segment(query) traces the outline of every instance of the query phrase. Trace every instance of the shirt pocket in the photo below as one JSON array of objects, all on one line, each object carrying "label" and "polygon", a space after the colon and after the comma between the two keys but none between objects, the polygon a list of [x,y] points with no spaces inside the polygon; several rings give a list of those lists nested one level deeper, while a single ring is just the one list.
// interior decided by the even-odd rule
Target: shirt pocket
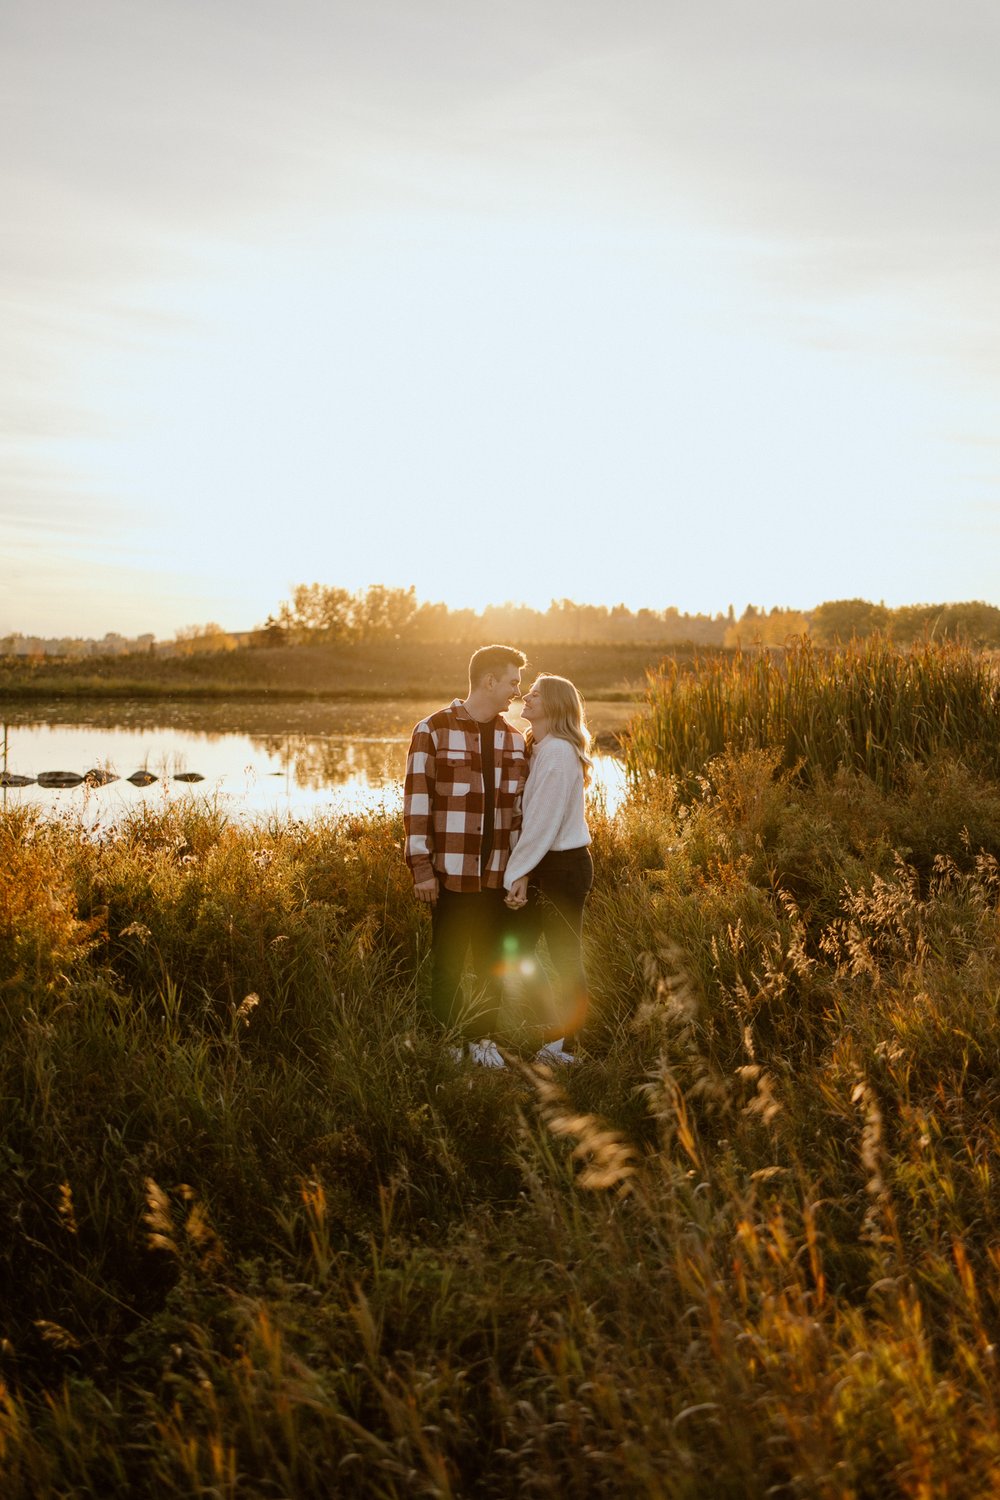
[{"label": "shirt pocket", "polygon": [[511,751],[503,755],[501,771],[500,790],[501,797],[506,801],[513,802],[522,790],[527,776],[527,760],[522,752]]},{"label": "shirt pocket", "polygon": [[450,797],[466,797],[471,789],[473,773],[472,761],[470,757],[457,754],[450,755],[446,754],[438,757],[435,769],[436,782],[443,795]]}]

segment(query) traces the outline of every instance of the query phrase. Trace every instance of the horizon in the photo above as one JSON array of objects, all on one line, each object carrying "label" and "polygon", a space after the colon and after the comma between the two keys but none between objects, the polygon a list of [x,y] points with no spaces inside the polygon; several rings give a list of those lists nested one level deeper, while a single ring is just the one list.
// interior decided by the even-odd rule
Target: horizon
[{"label": "horizon", "polygon": [[[876,601],[854,598],[825,600],[803,608],[782,604],[765,605],[749,602],[740,611],[729,605],[725,611],[681,610],[675,605],[644,605],[634,609],[617,600],[614,604],[584,600],[551,600],[544,609],[514,601],[492,602],[477,608],[444,606],[450,615],[469,611],[481,617],[489,613],[528,611],[543,618],[561,605],[568,605],[571,609],[611,611],[625,607],[633,618],[646,612],[659,619],[674,613],[682,620],[717,623],[728,618],[732,609],[734,624],[742,624],[751,610],[761,619],[778,614],[809,618],[825,608],[854,604],[886,610],[890,615],[907,611],[959,610],[980,607],[1000,611],[1000,606],[983,599],[943,601],[910,601],[898,606],[889,605],[884,599]],[[76,641],[97,644],[112,637],[131,643],[151,640],[158,645],[180,643],[184,631],[197,632],[218,628],[225,637],[251,636],[267,629],[267,619],[277,619],[273,610],[264,619],[252,625],[227,627],[216,621],[191,622],[179,628],[169,637],[157,636],[155,632],[142,629],[131,634],[110,630],[87,636],[69,631],[58,631],[45,634],[20,630],[0,631],[0,644],[5,640]],[[421,599],[418,595],[414,600],[418,608],[439,608],[445,601]]]},{"label": "horizon", "polygon": [[357,591],[374,575],[458,610],[508,592],[543,610],[551,598],[611,599],[637,610],[668,594],[681,612],[718,614],[759,599],[886,600],[1000,601],[1000,300],[996,297],[1000,207],[991,179],[1000,137],[994,82],[1000,58],[1000,13],[976,1],[958,10],[925,0],[803,8],[795,0],[723,1],[709,13],[670,3],[515,0],[501,12],[459,11],[446,0],[377,0],[341,11],[307,0],[276,10],[258,0],[174,0],[169,8],[9,0],[0,13],[0,121],[7,125],[0,180],[8,210],[0,332],[8,357],[0,374],[0,633],[170,635],[196,621],[244,631],[259,599],[283,599],[296,580],[330,569]]}]

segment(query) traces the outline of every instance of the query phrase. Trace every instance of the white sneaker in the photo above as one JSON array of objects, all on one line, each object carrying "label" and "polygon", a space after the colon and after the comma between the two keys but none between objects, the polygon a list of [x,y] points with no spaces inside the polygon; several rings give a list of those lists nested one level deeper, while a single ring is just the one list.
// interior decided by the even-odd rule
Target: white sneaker
[{"label": "white sneaker", "polygon": [[536,1054],[535,1061],[543,1063],[549,1063],[554,1062],[562,1064],[571,1064],[577,1061],[576,1054],[564,1050],[564,1038],[559,1038],[544,1045]]},{"label": "white sneaker", "polygon": [[481,1066],[491,1068],[502,1068],[507,1066],[496,1045],[492,1040],[487,1038],[472,1043],[470,1049],[470,1055],[473,1061]]}]

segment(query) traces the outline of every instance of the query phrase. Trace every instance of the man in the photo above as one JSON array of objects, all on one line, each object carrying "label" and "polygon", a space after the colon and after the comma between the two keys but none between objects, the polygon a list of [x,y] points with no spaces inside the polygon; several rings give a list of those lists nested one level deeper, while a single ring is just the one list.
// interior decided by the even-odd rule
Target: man
[{"label": "man", "polygon": [[[469,693],[414,726],[408,757],[404,789],[405,856],[413,875],[415,897],[430,907],[432,918],[431,1011],[446,1028],[458,1027],[473,1044],[473,1058],[487,1066],[504,1066],[493,1039],[501,995],[500,974],[504,933],[509,919],[505,905],[504,870],[519,827],[521,793],[527,774],[526,742],[502,715],[519,693],[520,672],[527,659],[519,650],[500,644],[477,649],[469,663]],[[461,1002],[462,972],[470,943],[480,992],[473,1010],[464,1014]]]}]

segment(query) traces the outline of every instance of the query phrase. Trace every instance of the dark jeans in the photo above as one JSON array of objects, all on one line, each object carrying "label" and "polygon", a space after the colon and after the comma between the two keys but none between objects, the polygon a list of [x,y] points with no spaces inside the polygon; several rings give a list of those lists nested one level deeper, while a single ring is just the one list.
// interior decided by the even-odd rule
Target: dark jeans
[{"label": "dark jeans", "polygon": [[[510,927],[510,914],[504,904],[505,892],[501,889],[476,892],[454,892],[441,886],[432,913],[432,965],[430,1009],[439,1022],[447,1028],[458,1028],[470,1039],[493,1035],[501,998],[501,974],[504,938]],[[463,1004],[462,979],[466,956],[471,943],[477,990],[471,1007]]]},{"label": "dark jeans", "polygon": [[588,1003],[587,982],[582,953],[582,930],[585,901],[593,882],[593,865],[589,846],[563,851],[550,851],[530,875],[527,905],[518,912],[514,929],[521,952],[531,953],[541,936],[545,937],[557,980],[557,1011],[567,1038],[571,1038],[583,1023]]}]

